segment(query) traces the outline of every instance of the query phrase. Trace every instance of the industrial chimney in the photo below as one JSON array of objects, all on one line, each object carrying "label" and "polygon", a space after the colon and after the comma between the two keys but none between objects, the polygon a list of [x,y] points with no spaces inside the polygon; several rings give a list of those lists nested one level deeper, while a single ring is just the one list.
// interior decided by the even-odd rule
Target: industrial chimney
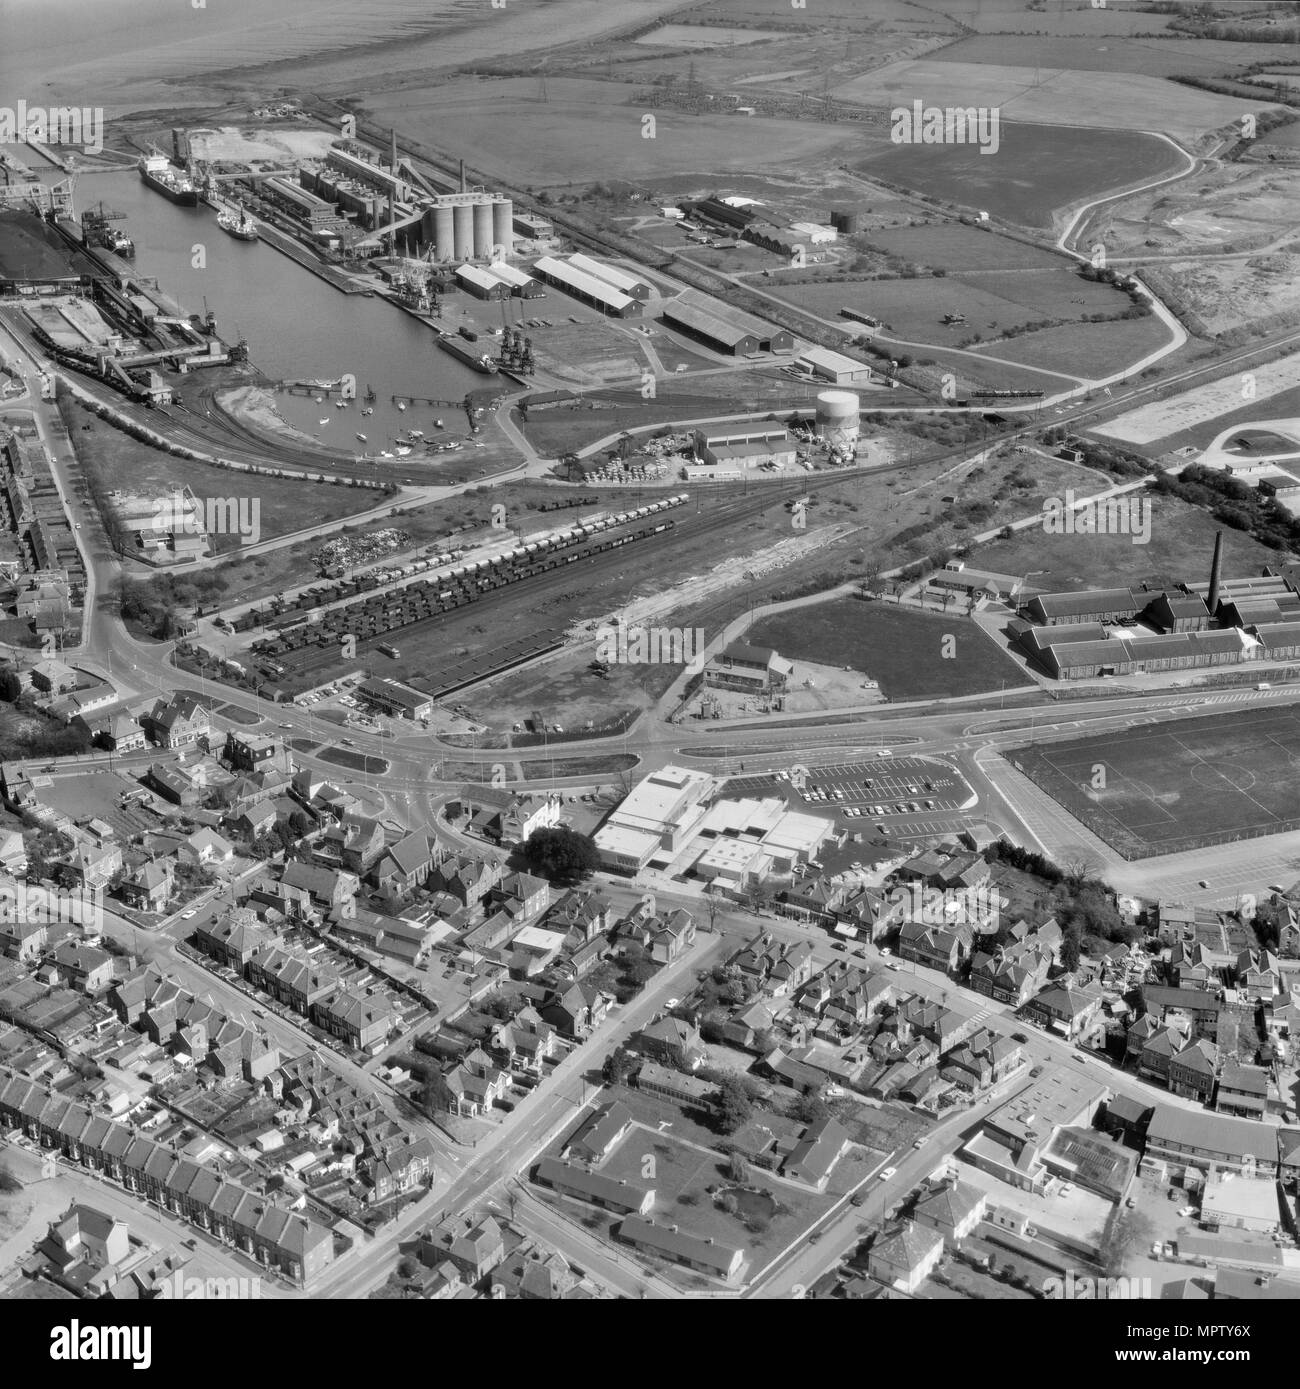
[{"label": "industrial chimney", "polygon": [[1216,532],[1210,576],[1207,604],[1211,617],[1215,615],[1219,599],[1223,537],[1223,532],[1220,530]]},{"label": "industrial chimney", "polygon": [[397,136],[396,127],[393,127],[391,134],[391,170],[395,177],[397,170],[398,159]]},{"label": "industrial chimney", "polygon": [[463,195],[466,191],[465,163],[463,157],[459,161],[459,190]]}]

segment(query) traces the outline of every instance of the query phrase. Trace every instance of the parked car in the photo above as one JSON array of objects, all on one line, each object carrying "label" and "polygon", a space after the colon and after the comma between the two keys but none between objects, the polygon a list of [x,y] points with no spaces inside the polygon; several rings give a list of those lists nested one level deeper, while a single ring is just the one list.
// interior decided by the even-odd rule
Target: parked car
[{"label": "parked car", "polygon": [[880,1171],[879,1175],[879,1179],[883,1182],[889,1181],[896,1175],[897,1171],[896,1167],[892,1166],[887,1166]]}]

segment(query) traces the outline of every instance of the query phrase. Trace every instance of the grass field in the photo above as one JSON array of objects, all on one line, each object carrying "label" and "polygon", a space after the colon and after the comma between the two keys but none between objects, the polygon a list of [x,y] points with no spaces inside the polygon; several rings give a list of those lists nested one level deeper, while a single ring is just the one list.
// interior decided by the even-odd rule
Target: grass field
[{"label": "grass field", "polygon": [[[938,277],[782,285],[779,278],[773,275],[771,289],[795,305],[828,318],[835,318],[841,305],[858,308],[880,319],[889,335],[909,341],[957,345],[978,332],[986,337],[1044,319],[1078,320],[1092,313],[1115,313],[1128,306],[1128,300],[1109,287],[1087,282],[1062,265],[1059,269],[1022,273],[1006,272],[996,275],[949,275]],[[965,314],[968,324],[945,325],[941,319],[947,312]],[[1068,362],[1056,365],[1068,370]]]},{"label": "grass field", "polygon": [[1017,665],[1001,652],[975,624],[953,612],[947,615],[930,614],[884,602],[845,598],[818,605],[800,608],[758,622],[745,638],[752,644],[775,647],[785,658],[850,666],[877,680],[890,701],[983,693],[1028,683]]},{"label": "grass field", "polygon": [[928,268],[958,272],[964,270],[994,271],[1065,270],[1072,273],[1075,262],[1052,252],[1000,234],[995,230],[984,230],[952,221],[867,232],[867,240],[886,251]]},{"label": "grass field", "polygon": [[[637,178],[698,172],[715,176],[760,165],[801,167],[851,143],[851,132],[841,125],[756,118],[742,121],[731,115],[701,116],[666,109],[656,112],[655,139],[642,139],[642,106],[633,102],[638,86],[564,79],[549,80],[547,102],[538,101],[536,78],[486,80],[461,79],[442,85],[375,94],[366,104],[379,124],[397,123],[413,139],[460,152],[472,167],[500,173],[530,186],[567,188],[609,178],[626,178],[633,169]],[[580,177],[575,181],[574,150],[582,150]]]},{"label": "grass field", "polygon": [[1300,708],[1283,706],[1209,718],[1191,719],[1061,744],[1015,749],[1007,757],[1067,810],[1126,858],[1141,858],[1297,828],[1300,823]]},{"label": "grass field", "polygon": [[1008,340],[975,346],[972,350],[994,357],[1021,361],[1048,370],[1075,373],[1081,378],[1101,379],[1143,359],[1168,341],[1169,334],[1159,319],[1152,315],[1146,318],[1099,323],[1077,323],[1022,335]]},{"label": "grass field", "polygon": [[[1102,38],[1017,34],[996,34],[966,39],[934,54],[934,62],[1015,65],[1031,69],[1066,69],[1076,72],[1131,73],[1153,78],[1181,75],[1215,76],[1262,61],[1278,61],[1278,54],[1296,51],[1288,45],[1237,43],[1174,37],[1117,43]],[[1160,23],[1155,15],[1146,15],[1153,29]],[[1039,28],[1038,20],[1046,16],[1035,16],[1032,28]]]},{"label": "grass field", "polygon": [[[1123,132],[1157,130],[1187,137],[1234,120],[1240,113],[1241,101],[1129,72],[1036,71],[1034,67],[941,61],[931,56],[920,60],[892,63],[831,89],[834,97],[876,106],[909,105],[918,98],[926,105],[1001,108],[1004,138],[1008,121]],[[1096,141],[1097,163],[1083,165],[1076,173],[1129,180],[1140,171],[1136,163],[1111,157],[1117,147]],[[1073,197],[1081,197],[1094,184],[1085,177],[1075,177]],[[1030,174],[1022,166],[1014,176],[1025,178]]]},{"label": "grass field", "polygon": [[[1004,106],[998,153],[985,156],[975,145],[884,145],[857,165],[858,171],[1028,227],[1050,228],[1054,213],[1068,205],[1176,170],[1181,162],[1175,150],[1163,141],[1139,131],[1098,130],[1099,121],[1037,123],[1012,120]],[[953,103],[957,95],[939,90],[933,100]],[[902,93],[909,103],[925,86]]]}]

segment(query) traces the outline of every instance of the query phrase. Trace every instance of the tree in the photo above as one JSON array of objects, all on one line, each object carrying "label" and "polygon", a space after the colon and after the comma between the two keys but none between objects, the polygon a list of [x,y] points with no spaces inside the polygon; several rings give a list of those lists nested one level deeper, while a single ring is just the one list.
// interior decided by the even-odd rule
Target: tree
[{"label": "tree", "polygon": [[809,1085],[801,1094],[794,1107],[794,1114],[802,1123],[809,1124],[815,1123],[830,1117],[831,1110],[814,1086]]},{"label": "tree", "polygon": [[1071,924],[1064,933],[1061,945],[1060,956],[1060,961],[1062,968],[1068,971],[1073,971],[1078,968],[1080,960],[1080,933],[1076,925]]},{"label": "tree", "polygon": [[1117,1207],[1109,1217],[1098,1241],[1098,1258],[1106,1277],[1120,1276],[1132,1251],[1143,1246],[1150,1240],[1154,1227],[1149,1217],[1137,1210],[1127,1210]]},{"label": "tree", "polygon": [[749,1166],[743,1154],[736,1150],[732,1150],[729,1161],[729,1175],[731,1180],[738,1183],[746,1183],[749,1178]]},{"label": "tree", "polygon": [[613,1085],[621,1085],[627,1082],[636,1064],[636,1057],[624,1048],[619,1047],[604,1062],[603,1072],[606,1082]]},{"label": "tree", "polygon": [[734,1133],[748,1122],[753,1114],[754,1104],[750,1089],[741,1076],[724,1076],[719,1082],[713,1101],[714,1112],[720,1131],[727,1135]]},{"label": "tree", "polygon": [[559,885],[571,886],[587,878],[600,865],[599,853],[593,840],[588,836],[562,826],[538,830],[520,846],[519,852],[529,870]]},{"label": "tree", "polygon": [[446,1112],[452,1107],[453,1099],[452,1093],[441,1072],[435,1072],[430,1077],[424,1088],[423,1102],[426,1112],[431,1115],[442,1112]]},{"label": "tree", "polygon": [[10,1194],[21,1190],[21,1183],[9,1168],[0,1166],[0,1193]]}]

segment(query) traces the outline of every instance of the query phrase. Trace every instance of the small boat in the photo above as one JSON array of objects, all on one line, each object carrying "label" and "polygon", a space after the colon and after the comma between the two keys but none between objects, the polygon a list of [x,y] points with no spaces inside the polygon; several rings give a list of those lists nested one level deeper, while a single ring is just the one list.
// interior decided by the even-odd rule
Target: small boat
[{"label": "small boat", "polygon": [[398,401],[397,404],[397,409],[404,412],[407,407],[405,402]]},{"label": "small boat", "polygon": [[343,400],[337,400],[333,402],[335,409],[342,410],[347,408],[347,402]]},{"label": "small boat", "polygon": [[370,416],[374,414],[373,408],[367,408],[362,409],[362,416]]},{"label": "small boat", "polygon": [[394,455],[390,452],[385,450],[380,452],[379,458],[390,460],[394,458]]},{"label": "small boat", "polygon": [[407,457],[412,451],[410,447],[402,446],[397,446],[395,452],[398,457]]},{"label": "small boat", "polygon": [[357,440],[358,440],[364,443],[367,442],[367,437],[365,434],[358,432],[355,436]]},{"label": "small boat", "polygon": [[318,421],[319,425],[323,426],[329,423],[331,417],[324,417]]},{"label": "small boat", "polygon": [[418,440],[424,438],[424,431],[414,428],[408,429],[408,435],[411,440]]},{"label": "small boat", "polygon": [[436,429],[440,429],[444,428],[443,420],[441,418],[434,420],[434,426]]},{"label": "small boat", "polygon": [[324,403],[324,397],[321,395],[315,395],[313,398],[315,403],[319,404]]}]

